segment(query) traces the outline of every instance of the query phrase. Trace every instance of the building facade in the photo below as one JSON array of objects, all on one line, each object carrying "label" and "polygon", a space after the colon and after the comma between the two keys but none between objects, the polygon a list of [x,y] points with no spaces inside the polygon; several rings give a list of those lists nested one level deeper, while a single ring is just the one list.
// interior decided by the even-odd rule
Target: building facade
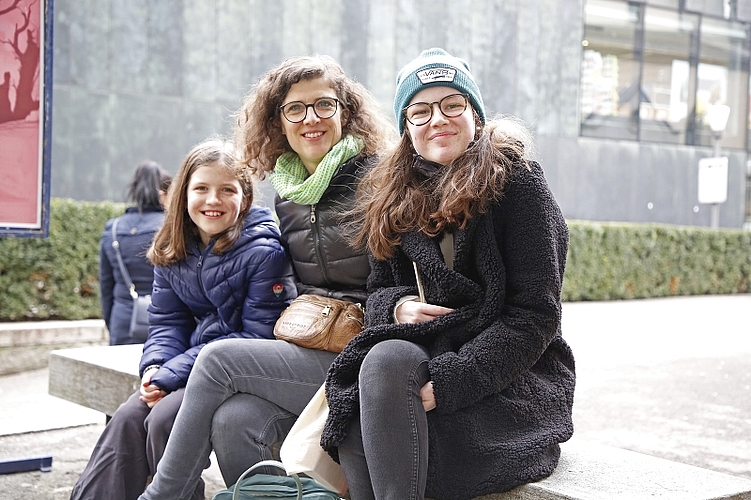
[{"label": "building facade", "polygon": [[[146,158],[157,160],[174,173],[187,149],[210,134],[231,132],[234,111],[259,75],[288,56],[325,52],[341,62],[347,72],[370,88],[390,114],[397,70],[427,47],[441,47],[470,62],[490,115],[508,113],[522,118],[535,133],[537,154],[566,218],[699,225],[710,225],[710,206],[697,202],[699,160],[713,155],[714,139],[706,121],[714,106],[727,105],[731,112],[719,146],[728,160],[728,200],[720,206],[720,226],[741,227],[747,219],[747,163],[749,147],[749,28],[751,24],[751,0],[326,0],[128,0],[54,0],[52,196],[88,200],[122,200],[135,164]],[[262,204],[271,202],[269,186],[262,186]]]}]

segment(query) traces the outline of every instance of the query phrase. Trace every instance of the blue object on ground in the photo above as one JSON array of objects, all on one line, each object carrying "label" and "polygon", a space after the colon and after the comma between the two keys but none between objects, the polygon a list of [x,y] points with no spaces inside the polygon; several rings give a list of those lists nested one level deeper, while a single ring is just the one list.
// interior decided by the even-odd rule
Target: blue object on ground
[{"label": "blue object on ground", "polygon": [[13,459],[9,459],[0,461],[0,474],[5,474],[21,472],[26,472],[39,470],[43,472],[50,472],[52,465],[52,456],[42,456],[38,457],[34,457]]}]

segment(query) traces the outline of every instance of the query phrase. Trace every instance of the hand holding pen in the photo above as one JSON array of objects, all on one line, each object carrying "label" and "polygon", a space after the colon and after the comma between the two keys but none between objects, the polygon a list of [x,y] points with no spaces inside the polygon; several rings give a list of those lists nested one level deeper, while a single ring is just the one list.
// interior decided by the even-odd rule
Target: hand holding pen
[{"label": "hand holding pen", "polygon": [[426,303],[424,288],[416,263],[413,262],[418,291],[418,299],[405,302],[398,306],[394,313],[396,318],[399,323],[418,323],[431,320],[453,311],[454,309]]}]

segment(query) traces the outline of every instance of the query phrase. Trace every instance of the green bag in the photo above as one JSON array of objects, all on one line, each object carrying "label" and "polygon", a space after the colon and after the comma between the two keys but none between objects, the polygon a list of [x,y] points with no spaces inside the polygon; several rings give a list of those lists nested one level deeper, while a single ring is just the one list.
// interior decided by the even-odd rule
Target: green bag
[{"label": "green bag", "polygon": [[341,500],[337,494],[323,487],[310,478],[304,477],[300,478],[297,474],[280,476],[268,474],[249,474],[260,467],[273,466],[287,473],[282,463],[274,460],[265,460],[257,463],[248,469],[241,475],[236,484],[231,487],[216,493],[212,500],[278,500],[282,499],[311,500]]}]

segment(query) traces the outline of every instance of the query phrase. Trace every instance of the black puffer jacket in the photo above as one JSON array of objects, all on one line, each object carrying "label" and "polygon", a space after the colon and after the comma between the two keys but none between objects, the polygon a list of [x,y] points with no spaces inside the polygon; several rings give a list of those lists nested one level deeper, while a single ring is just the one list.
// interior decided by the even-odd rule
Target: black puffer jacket
[{"label": "black puffer jacket", "polygon": [[301,205],[276,195],[275,206],[282,234],[282,239],[292,259],[297,281],[298,293],[312,293],[346,299],[364,304],[367,297],[366,282],[370,269],[365,251],[354,248],[347,244],[341,222],[343,212],[350,208],[353,202],[357,184],[368,169],[372,167],[375,158],[358,155],[340,166],[317,205]]},{"label": "black puffer jacket", "polygon": [[[429,453],[426,495],[430,498],[460,500],[506,490],[548,476],[556,466],[560,453],[559,445],[573,434],[572,411],[575,380],[573,354],[561,335],[561,294],[569,232],[558,206],[548,188],[540,166],[532,162],[530,170],[520,166],[514,173],[502,199],[486,214],[473,217],[465,229],[455,232],[454,270],[447,268],[437,243],[420,232],[405,234],[393,258],[383,261],[373,261],[366,312],[366,329],[348,344],[331,366],[325,383],[330,413],[322,437],[322,444],[334,457],[359,407],[358,374],[363,359],[374,343],[393,338],[407,339],[428,347],[430,357],[429,367],[437,407],[428,413]],[[392,310],[400,297],[417,293],[412,261],[418,265],[428,302],[456,309],[452,312],[434,320],[417,324],[394,324]]]}]

